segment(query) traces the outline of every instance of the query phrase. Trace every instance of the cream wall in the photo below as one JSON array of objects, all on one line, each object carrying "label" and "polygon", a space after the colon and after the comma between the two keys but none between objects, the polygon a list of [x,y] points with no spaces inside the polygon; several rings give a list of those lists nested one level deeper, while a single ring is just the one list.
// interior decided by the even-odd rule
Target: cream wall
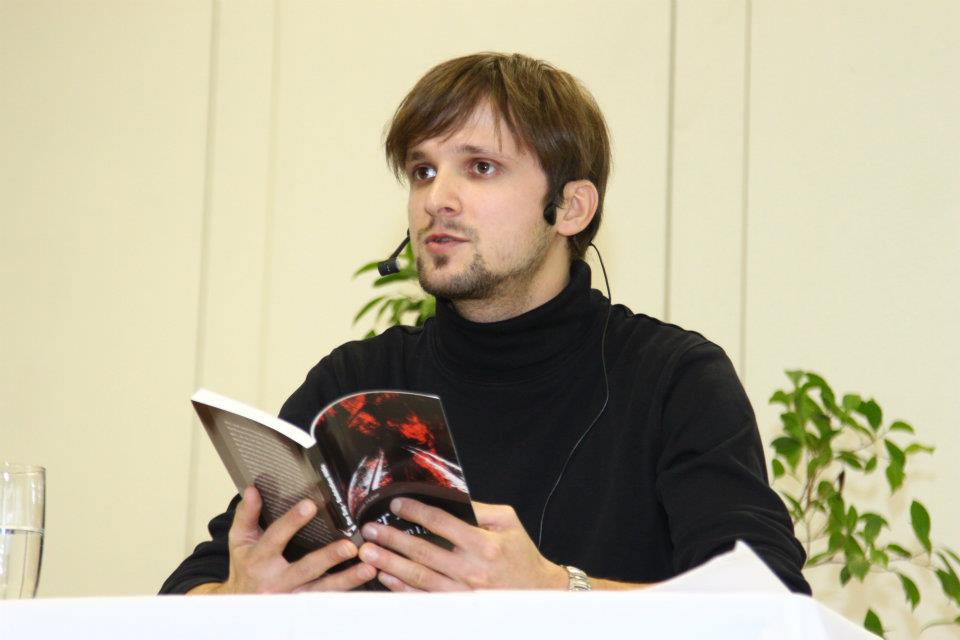
[{"label": "cream wall", "polygon": [[955,34],[960,15],[955,2],[782,2],[755,0],[603,2],[467,2],[109,1],[77,3],[0,0],[0,287],[4,300],[0,338],[0,457],[42,463],[49,467],[48,535],[41,596],[152,592],[203,533],[206,520],[233,495],[225,474],[191,416],[186,397],[201,384],[275,411],[315,361],[338,343],[363,335],[349,320],[370,294],[367,280],[351,281],[355,267],[392,249],[404,230],[404,194],[384,167],[380,145],[384,125],[402,95],[432,63],[481,49],[520,51],[550,60],[581,78],[597,97],[613,131],[615,163],[600,241],[616,301],[704,333],[727,348],[754,402],[766,438],[778,420],[765,401],[787,367],[816,368],[842,388],[874,394],[889,415],[910,419],[939,452],[905,492],[923,495],[934,517],[934,537],[960,547],[960,515],[950,508],[951,487],[960,486],[951,422],[960,411],[955,379],[960,343],[953,331],[960,269],[960,44]]}]

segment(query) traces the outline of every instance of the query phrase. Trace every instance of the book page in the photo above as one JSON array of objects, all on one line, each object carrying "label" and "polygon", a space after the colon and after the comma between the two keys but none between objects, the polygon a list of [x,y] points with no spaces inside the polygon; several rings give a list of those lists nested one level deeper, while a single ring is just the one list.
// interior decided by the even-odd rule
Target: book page
[{"label": "book page", "polygon": [[318,505],[318,514],[295,535],[287,550],[289,556],[294,557],[340,538],[353,536],[356,528],[346,517],[345,507],[341,510],[330,489],[319,457],[313,465],[303,445],[315,443],[304,431],[279,419],[208,391],[200,390],[193,397],[193,404],[207,432],[239,491],[250,485],[257,487],[263,502],[261,518],[265,526],[269,526],[302,499],[309,498]]},{"label": "book page", "polygon": [[306,550],[317,548],[342,537],[333,524],[323,517],[327,507],[327,501],[319,489],[323,479],[308,461],[299,445],[279,439],[273,434],[259,427],[227,419],[223,421],[224,430],[229,434],[241,463],[247,485],[255,485],[263,499],[262,516],[265,522],[271,523],[283,515],[299,501],[307,497],[318,505],[318,515],[296,534],[292,542]]}]

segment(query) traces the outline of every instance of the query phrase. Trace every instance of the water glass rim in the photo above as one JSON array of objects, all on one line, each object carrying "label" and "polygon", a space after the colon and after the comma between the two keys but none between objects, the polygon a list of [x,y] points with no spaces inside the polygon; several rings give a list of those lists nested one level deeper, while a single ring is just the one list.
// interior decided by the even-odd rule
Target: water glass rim
[{"label": "water glass rim", "polygon": [[45,469],[43,466],[30,464],[14,463],[4,461],[0,461],[0,474],[27,474],[44,473]]}]

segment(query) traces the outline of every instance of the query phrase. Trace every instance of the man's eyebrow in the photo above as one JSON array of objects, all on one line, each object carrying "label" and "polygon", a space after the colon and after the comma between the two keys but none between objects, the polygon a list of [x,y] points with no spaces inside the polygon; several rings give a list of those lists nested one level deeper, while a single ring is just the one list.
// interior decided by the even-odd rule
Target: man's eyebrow
[{"label": "man's eyebrow", "polygon": [[415,162],[421,161],[427,157],[422,151],[416,150],[412,150],[407,152],[405,160],[406,163]]},{"label": "man's eyebrow", "polygon": [[[508,157],[510,155],[505,154],[500,150],[468,144],[464,144],[455,148],[454,152],[461,155],[474,155],[485,156]],[[412,149],[406,155],[405,163],[419,162],[427,159],[427,155],[422,151],[418,149]]]}]

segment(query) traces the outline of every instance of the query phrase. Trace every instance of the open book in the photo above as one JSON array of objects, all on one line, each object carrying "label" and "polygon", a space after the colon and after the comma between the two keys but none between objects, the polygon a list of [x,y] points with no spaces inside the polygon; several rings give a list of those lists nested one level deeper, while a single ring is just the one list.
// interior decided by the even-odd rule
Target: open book
[{"label": "open book", "polygon": [[191,399],[206,430],[239,491],[253,484],[262,495],[262,524],[267,527],[305,497],[318,505],[318,514],[294,536],[285,554],[292,559],[337,539],[348,538],[361,545],[360,526],[371,521],[388,524],[448,547],[449,543],[418,526],[399,518],[388,509],[392,498],[405,495],[442,508],[475,526],[476,522],[467,487],[438,396],[398,391],[368,391],[345,396],[326,406],[314,420],[309,433],[272,415],[202,388]]}]

